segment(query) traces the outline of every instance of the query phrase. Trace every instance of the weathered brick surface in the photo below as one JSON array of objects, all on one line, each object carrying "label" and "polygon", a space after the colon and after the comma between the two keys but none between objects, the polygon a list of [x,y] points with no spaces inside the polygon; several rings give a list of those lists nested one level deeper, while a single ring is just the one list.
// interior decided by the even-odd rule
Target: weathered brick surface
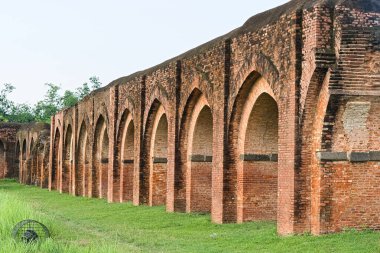
[{"label": "weathered brick surface", "polygon": [[[107,198],[109,202],[131,201],[135,204],[166,205],[167,211],[192,212],[210,212],[212,221],[218,223],[264,220],[276,220],[279,234],[311,232],[315,234],[339,231],[347,227],[380,229],[380,204],[377,200],[379,180],[380,120],[380,52],[380,7],[375,1],[321,1],[302,0],[289,3],[251,18],[242,27],[155,67],[116,80],[107,86],[96,91],[75,106],[58,113],[51,120],[50,142],[41,140],[39,131],[25,129],[18,130],[14,154],[6,147],[5,157],[16,156],[13,165],[18,161],[20,182],[36,184],[76,195]],[[15,132],[3,126],[0,133],[0,154],[6,140],[2,136],[14,136]],[[0,159],[0,176],[12,166]]]},{"label": "weathered brick surface", "polygon": [[12,178],[19,177],[18,165],[20,161],[20,154],[17,150],[16,146],[20,144],[17,141],[16,134],[22,125],[16,124],[0,123],[0,178],[10,177]]}]

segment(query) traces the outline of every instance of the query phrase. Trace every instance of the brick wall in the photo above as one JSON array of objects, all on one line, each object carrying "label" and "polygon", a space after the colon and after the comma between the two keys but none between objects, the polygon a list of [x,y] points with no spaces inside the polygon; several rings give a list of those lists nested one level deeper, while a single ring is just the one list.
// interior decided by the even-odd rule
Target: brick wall
[{"label": "brick wall", "polygon": [[264,220],[276,220],[278,233],[285,234],[311,232],[315,234],[338,231],[348,227],[361,227],[379,228],[377,194],[380,141],[379,116],[379,38],[380,12],[377,5],[364,5],[356,1],[303,1],[294,1],[251,18],[240,28],[159,65],[116,80],[107,86],[96,91],[73,107],[58,113],[51,120],[50,141],[40,140],[37,131],[24,130],[17,133],[15,156],[20,157],[19,176],[22,183],[36,184],[70,194],[106,198],[110,202],[131,201],[135,204],[166,205],[167,211],[194,212],[210,212],[212,221],[218,223]]}]

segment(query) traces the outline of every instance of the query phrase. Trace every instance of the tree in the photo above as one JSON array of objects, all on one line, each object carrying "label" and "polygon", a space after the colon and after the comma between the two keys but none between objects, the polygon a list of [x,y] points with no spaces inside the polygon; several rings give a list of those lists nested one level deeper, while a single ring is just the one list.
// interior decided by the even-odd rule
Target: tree
[{"label": "tree", "polygon": [[34,111],[35,113],[36,121],[44,122],[49,123],[50,121],[50,117],[56,114],[62,107],[62,99],[59,95],[58,93],[60,89],[61,88],[57,85],[50,83],[44,84],[49,87],[44,99],[45,100],[39,101],[37,103]]},{"label": "tree", "polygon": [[4,86],[0,91],[0,121],[5,121],[5,122],[9,120],[9,115],[11,114],[14,107],[14,103],[10,100],[8,99],[8,95],[13,92],[13,90],[16,88],[11,84],[7,83],[2,85]]},{"label": "tree", "polygon": [[24,103],[22,104],[18,104],[14,106],[12,112],[8,117],[9,121],[12,122],[26,123],[35,121],[35,117],[34,110],[30,105]]},{"label": "tree", "polygon": [[7,122],[9,121],[12,122],[26,123],[29,122],[34,121],[35,116],[33,112],[33,108],[30,105],[26,104],[16,104],[12,101],[8,99],[8,95],[13,92],[15,88],[13,85],[9,84],[4,84],[4,88],[0,91],[0,121]]},{"label": "tree", "polygon": [[80,101],[82,99],[89,94],[90,94],[91,91],[89,87],[87,82],[81,85],[83,86],[76,89],[76,95]]},{"label": "tree", "polygon": [[102,84],[99,80],[99,78],[95,76],[93,76],[89,78],[90,82],[92,85],[91,89],[94,90],[100,88]]},{"label": "tree", "polygon": [[86,82],[81,85],[83,86],[76,89],[76,95],[78,99],[78,101],[83,99],[83,98],[91,93],[91,91],[95,90],[101,87],[102,83],[100,82],[98,77],[94,76],[93,76],[89,78],[89,80],[91,84],[91,89],[89,86],[87,82]]},{"label": "tree", "polygon": [[79,100],[77,95],[73,92],[69,90],[66,90],[62,98],[62,102],[63,108],[68,108],[74,106]]},{"label": "tree", "polygon": [[2,89],[0,91],[0,122],[5,121],[18,122],[22,123],[34,121],[50,123],[50,118],[62,109],[72,107],[79,101],[89,94],[92,90],[100,88],[102,84],[96,76],[88,78],[92,88],[90,88],[87,82],[85,83],[74,91],[66,90],[62,96],[60,96],[60,86],[50,83],[45,84],[48,88],[43,100],[39,101],[33,106],[26,104],[17,104],[8,99],[8,95],[14,91],[15,87],[10,84],[4,84]]}]

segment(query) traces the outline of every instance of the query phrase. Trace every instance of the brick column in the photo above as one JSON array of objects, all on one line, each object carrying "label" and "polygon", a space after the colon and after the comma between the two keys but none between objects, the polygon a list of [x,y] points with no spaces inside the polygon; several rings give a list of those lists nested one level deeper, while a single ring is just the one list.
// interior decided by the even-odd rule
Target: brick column
[{"label": "brick column", "polygon": [[[108,202],[114,202],[120,200],[114,198],[114,170],[115,163],[117,163],[116,155],[117,155],[116,127],[118,116],[118,85],[117,85],[110,88],[109,99],[109,106],[110,104],[109,113],[109,123],[108,128],[109,142],[109,146],[108,177],[108,190],[107,198]],[[115,175],[116,177],[120,175]]]},{"label": "brick column", "polygon": [[[48,187],[49,191],[51,191],[52,185],[52,172],[53,160],[54,138],[55,120],[55,116],[53,116],[51,117],[50,140],[50,148],[49,157],[48,176]],[[22,159],[20,159],[20,162],[22,162]],[[22,145],[23,144],[20,144],[20,148]],[[22,154],[21,150],[20,153],[21,154]],[[20,174],[22,175],[21,172]]]},{"label": "brick column", "polygon": [[168,136],[168,157],[167,180],[167,189],[166,210],[169,212],[174,212],[175,206],[175,173],[176,167],[180,161],[178,161],[179,139],[179,110],[180,90],[182,80],[181,75],[181,61],[177,61],[176,66],[176,86],[175,101],[171,102],[174,107],[175,108],[171,108],[169,122],[175,122],[173,123],[169,123]]},{"label": "brick column", "polygon": [[75,196],[76,188],[76,180],[75,175],[77,168],[77,160],[76,149],[78,129],[78,108],[76,104],[74,110],[73,115],[72,138],[72,152],[71,171],[71,177],[70,175],[71,181],[70,179],[71,185],[71,195]]},{"label": "brick column", "polygon": [[226,164],[225,161],[225,153],[227,149],[228,140],[227,138],[228,132],[227,125],[228,103],[231,66],[230,67],[231,59],[231,42],[228,38],[224,44],[224,83],[215,85],[221,87],[214,87],[214,93],[215,101],[221,101],[217,104],[214,104],[213,111],[213,157],[212,166],[213,164],[212,173],[212,199],[211,218],[214,223],[223,223],[223,196],[224,174]]},{"label": "brick column", "polygon": [[146,76],[141,77],[140,90],[140,96],[139,103],[135,111],[136,116],[134,118],[136,119],[135,126],[135,137],[134,135],[135,148],[134,153],[135,155],[133,183],[133,205],[138,206],[140,203],[140,172],[142,169],[143,141],[143,132],[144,128],[143,125],[145,106],[145,96]]},{"label": "brick column", "polygon": [[64,137],[63,120],[63,112],[61,112],[58,114],[61,122],[61,126],[59,126],[60,136],[59,146],[58,157],[58,166],[57,170],[58,182],[58,189],[61,194],[63,191],[63,153],[64,141]]}]

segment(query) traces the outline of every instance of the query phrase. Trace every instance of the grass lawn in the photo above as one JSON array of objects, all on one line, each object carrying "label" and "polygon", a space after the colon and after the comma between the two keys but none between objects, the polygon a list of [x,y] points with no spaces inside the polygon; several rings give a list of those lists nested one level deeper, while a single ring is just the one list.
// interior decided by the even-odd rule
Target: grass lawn
[{"label": "grass lawn", "polygon": [[[117,204],[108,204],[105,200],[76,197],[49,191],[35,187],[21,185],[11,180],[0,180],[0,252],[138,252],[380,252],[380,233],[369,231],[360,232],[350,231],[343,233],[316,237],[308,235],[285,237],[277,236],[275,223],[269,222],[256,222],[241,224],[229,224],[221,225],[211,224],[209,215],[203,215],[176,213],[166,213],[163,207],[133,206],[129,203]],[[53,234],[52,239],[37,245],[26,245],[14,242],[10,236],[12,228],[17,222],[26,218],[37,219],[46,224]]]}]

